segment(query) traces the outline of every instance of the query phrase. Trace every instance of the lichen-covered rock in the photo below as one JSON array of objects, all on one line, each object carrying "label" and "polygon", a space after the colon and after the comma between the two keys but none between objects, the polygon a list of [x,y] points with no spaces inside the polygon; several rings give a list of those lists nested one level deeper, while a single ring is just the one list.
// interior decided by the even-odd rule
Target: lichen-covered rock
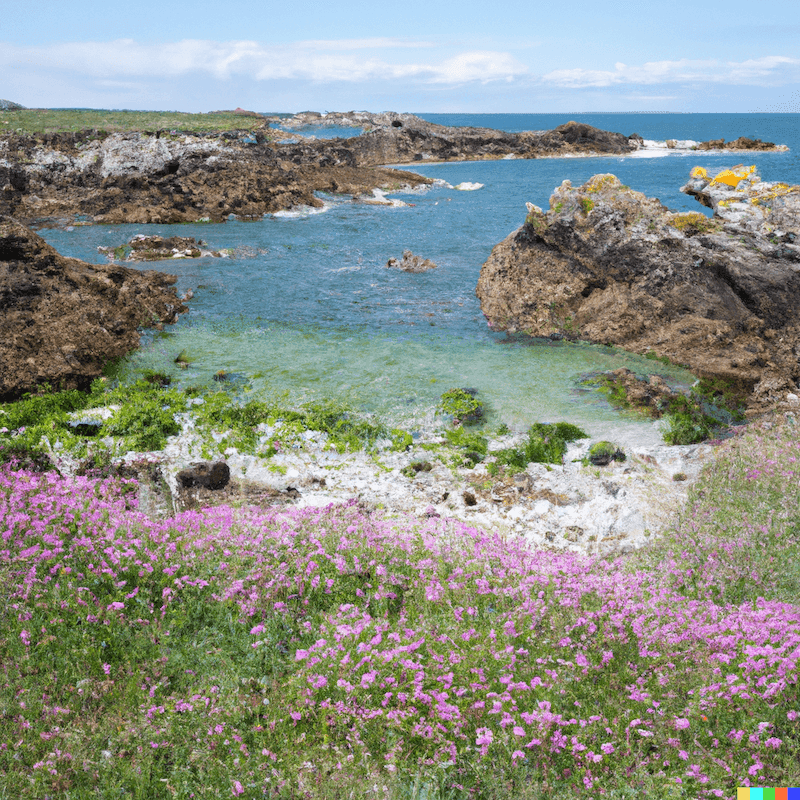
[{"label": "lichen-covered rock", "polygon": [[[800,379],[800,248],[793,242],[800,218],[800,188],[773,184],[762,192],[753,185],[756,201],[742,204],[743,215],[717,213],[711,218],[699,213],[677,213],[625,186],[614,175],[597,175],[578,188],[566,181],[553,193],[547,213],[531,212],[522,227],[496,246],[483,266],[476,291],[490,326],[496,330],[519,331],[535,336],[567,337],[620,346],[638,353],[652,352],[688,366],[701,376],[726,378],[750,394],[751,408],[763,407],[784,399]],[[720,205],[713,192],[710,201]]]},{"label": "lichen-covered rock", "polygon": [[749,167],[739,165],[729,169],[709,171],[699,166],[692,170],[689,181],[680,191],[694,197],[703,205],[713,210],[715,218],[755,235],[765,238],[772,243],[782,242],[792,244],[800,233],[800,186],[792,186],[784,182],[763,182],[753,166]]},{"label": "lichen-covered rock", "polygon": [[140,327],[174,322],[178,314],[187,309],[178,299],[174,285],[176,277],[153,271],[141,271],[116,265],[95,265],[62,256],[36,234],[11,218],[0,216],[0,400],[13,399],[44,384],[59,388],[87,387],[108,361],[121,357],[137,347]]}]

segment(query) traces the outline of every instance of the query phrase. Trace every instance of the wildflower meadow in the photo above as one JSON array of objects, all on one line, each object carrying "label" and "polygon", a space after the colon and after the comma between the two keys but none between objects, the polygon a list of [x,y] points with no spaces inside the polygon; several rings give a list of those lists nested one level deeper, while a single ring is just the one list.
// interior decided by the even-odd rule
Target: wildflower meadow
[{"label": "wildflower meadow", "polygon": [[0,467],[0,798],[358,798],[733,798],[738,786],[800,785],[800,601],[800,429],[791,415],[752,424],[739,436],[724,443],[671,530],[646,551],[613,560],[531,548],[524,539],[475,529],[447,518],[392,517],[354,502],[322,509],[214,507],[153,522],[137,510],[135,484],[121,479],[68,478],[6,466]]}]

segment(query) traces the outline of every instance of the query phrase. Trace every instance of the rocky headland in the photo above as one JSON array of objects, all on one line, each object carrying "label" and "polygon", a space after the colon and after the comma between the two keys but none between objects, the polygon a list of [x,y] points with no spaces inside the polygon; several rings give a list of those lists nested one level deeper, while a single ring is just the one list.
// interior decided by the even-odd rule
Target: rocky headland
[{"label": "rocky headland", "polygon": [[[317,191],[368,197],[375,190],[430,184],[431,179],[381,166],[460,160],[634,154],[646,146],[643,137],[605,131],[572,121],[549,131],[505,132],[486,128],[448,127],[428,122],[410,114],[354,112],[322,115],[307,112],[289,120],[266,119],[259,129],[201,134],[169,130],[109,133],[101,130],[30,134],[13,133],[0,136],[0,212],[27,222],[55,224],[78,217],[96,223],[171,223],[224,220],[232,215],[246,220],[298,206],[322,206]],[[279,121],[283,127],[331,126],[358,127],[364,133],[345,139],[296,138],[272,126]],[[759,142],[757,150],[777,146]]]},{"label": "rocky headland", "polygon": [[174,277],[153,271],[142,271],[117,265],[97,265],[62,256],[35,233],[9,217],[0,216],[0,387],[0,400],[10,400],[44,385],[60,388],[87,388],[108,361],[121,357],[137,347],[140,339],[139,328],[174,322],[178,314],[186,310],[176,294]]},{"label": "rocky headland", "polygon": [[683,190],[714,210],[712,218],[698,212],[678,213],[624,185],[614,175],[597,175],[578,188],[566,181],[553,193],[547,212],[530,204],[525,224],[496,246],[483,266],[476,292],[491,328],[536,336],[575,339],[618,346],[637,353],[652,353],[689,367],[697,376],[723,378],[746,395],[752,412],[794,399],[800,374],[800,241],[800,187],[761,181],[754,169],[740,167],[713,175],[697,167]]}]

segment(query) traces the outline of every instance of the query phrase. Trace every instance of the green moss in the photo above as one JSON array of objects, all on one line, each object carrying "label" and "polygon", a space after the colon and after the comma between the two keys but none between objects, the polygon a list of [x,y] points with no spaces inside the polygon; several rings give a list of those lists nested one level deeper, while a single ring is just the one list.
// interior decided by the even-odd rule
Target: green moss
[{"label": "green moss", "polygon": [[[49,465],[48,451],[58,443],[59,450],[78,458],[85,458],[90,441],[95,453],[110,446],[101,443],[112,437],[109,456],[119,450],[150,451],[163,449],[168,437],[181,432],[176,414],[189,411],[203,442],[204,457],[210,458],[232,446],[242,453],[257,454],[269,458],[286,444],[294,444],[305,431],[318,431],[327,435],[328,445],[340,451],[371,450],[379,439],[389,439],[394,450],[406,450],[414,443],[411,434],[398,428],[389,431],[384,425],[365,418],[349,408],[329,401],[313,403],[294,409],[273,402],[251,399],[244,402],[230,391],[203,391],[196,388],[183,391],[168,387],[159,376],[152,375],[135,383],[111,388],[102,380],[94,382],[91,392],[52,392],[28,396],[17,402],[0,405],[0,461],[20,461],[24,463]],[[262,423],[273,425],[280,421],[280,434],[265,446],[259,442],[263,436],[258,426]],[[105,420],[91,409],[120,406]],[[85,420],[75,419],[74,412],[86,411]]]},{"label": "green moss", "polygon": [[485,458],[488,451],[488,439],[476,432],[469,431],[462,427],[446,431],[444,435],[448,444],[459,451],[459,457],[455,466],[463,465],[471,467]]},{"label": "green moss", "polygon": [[626,456],[623,450],[622,450],[610,441],[603,440],[592,445],[589,450],[584,463],[596,466],[605,466],[613,461],[622,462],[626,461]]},{"label": "green moss", "polygon": [[485,404],[475,397],[476,390],[454,388],[442,394],[439,406],[440,412],[453,417],[454,421],[459,424],[474,424],[482,420],[485,414]]},{"label": "green moss", "polygon": [[654,351],[650,350],[644,353],[644,357],[650,360],[656,361],[663,364],[668,365],[672,363],[670,359],[666,356],[660,356]]},{"label": "green moss", "polygon": [[420,472],[430,472],[432,469],[432,464],[428,461],[414,461],[402,468],[401,473],[410,479],[412,479]]},{"label": "green moss", "polygon": [[584,214],[588,215],[593,209],[595,205],[591,199],[587,198],[579,198],[579,204]]}]

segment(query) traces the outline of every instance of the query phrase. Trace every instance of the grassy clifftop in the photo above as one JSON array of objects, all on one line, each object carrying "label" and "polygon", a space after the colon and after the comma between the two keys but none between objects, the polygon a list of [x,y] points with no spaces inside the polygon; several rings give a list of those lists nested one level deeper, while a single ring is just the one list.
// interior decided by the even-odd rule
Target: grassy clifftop
[{"label": "grassy clifftop", "polygon": [[113,132],[144,130],[150,131],[172,129],[190,132],[211,132],[233,130],[253,130],[265,124],[265,118],[252,112],[224,111],[205,113],[87,109],[18,109],[14,110],[0,110],[0,130],[21,133],[49,133],[90,129],[98,129]]}]

